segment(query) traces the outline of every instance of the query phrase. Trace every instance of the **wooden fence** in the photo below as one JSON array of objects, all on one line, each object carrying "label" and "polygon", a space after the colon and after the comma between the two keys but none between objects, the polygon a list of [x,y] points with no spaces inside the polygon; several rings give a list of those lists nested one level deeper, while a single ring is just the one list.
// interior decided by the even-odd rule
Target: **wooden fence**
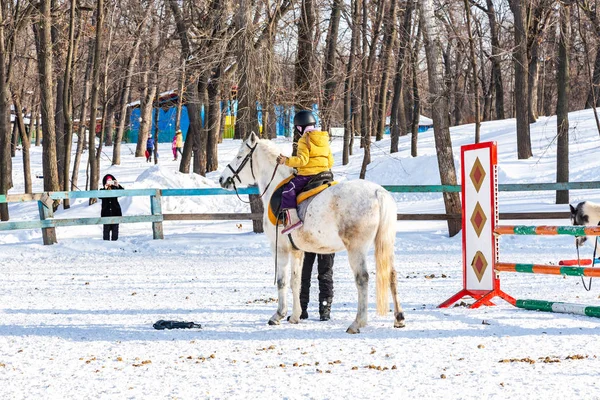
[{"label": "wooden fence", "polygon": [[[25,221],[12,221],[0,222],[0,232],[20,229],[42,229],[43,243],[47,245],[57,243],[55,227],[70,226],[152,222],[153,239],[164,239],[162,221],[197,220],[203,221],[212,220],[262,220],[262,214],[252,213],[210,213],[188,214],[164,214],[161,207],[162,197],[235,195],[235,192],[219,188],[204,188],[202,189],[131,189],[119,190],[118,197],[149,197],[151,211],[150,215],[111,217],[75,218],[54,218],[53,203],[64,199],[116,197],[114,192],[105,190],[58,192],[50,192],[35,194],[0,195],[0,203],[11,203],[35,201],[38,203],[39,220]],[[587,182],[555,183],[518,184],[499,184],[499,191],[509,192],[518,191],[545,191],[591,189],[600,189],[600,181]],[[461,185],[389,185],[383,187],[391,193],[428,193],[461,192]],[[537,219],[561,219],[570,217],[570,211],[563,212],[509,213],[500,213],[499,217],[504,220]],[[422,214],[397,214],[397,220],[453,220],[461,218],[461,214]],[[258,194],[258,188],[238,188],[239,195]]]}]

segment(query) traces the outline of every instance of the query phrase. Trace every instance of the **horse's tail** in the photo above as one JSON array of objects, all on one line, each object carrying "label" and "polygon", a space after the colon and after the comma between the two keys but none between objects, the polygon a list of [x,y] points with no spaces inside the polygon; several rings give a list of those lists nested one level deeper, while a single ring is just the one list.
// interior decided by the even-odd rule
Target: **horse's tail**
[{"label": "horse's tail", "polygon": [[375,241],[376,279],[377,314],[384,315],[389,311],[389,298],[391,273],[394,267],[394,247],[396,232],[396,223],[397,217],[396,204],[392,196],[384,190],[378,190],[377,195],[380,211],[380,217],[379,226],[376,234]]}]

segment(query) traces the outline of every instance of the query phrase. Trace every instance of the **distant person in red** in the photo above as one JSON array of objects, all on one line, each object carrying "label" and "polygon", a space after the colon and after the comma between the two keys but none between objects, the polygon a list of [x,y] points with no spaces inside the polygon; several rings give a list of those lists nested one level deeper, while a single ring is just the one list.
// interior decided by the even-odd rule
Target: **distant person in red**
[{"label": "distant person in red", "polygon": [[151,160],[154,148],[154,139],[151,137],[150,136],[147,140],[146,147],[146,153],[145,151],[146,160],[147,162],[151,162]]},{"label": "distant person in red", "polygon": [[[119,203],[117,197],[110,197],[106,198],[102,198],[101,217],[105,217],[122,216],[122,211]],[[119,224],[104,224],[103,228],[103,239],[116,241],[118,238]],[[103,186],[101,190],[122,190],[125,189],[121,186],[113,175],[108,174],[103,177]]]}]

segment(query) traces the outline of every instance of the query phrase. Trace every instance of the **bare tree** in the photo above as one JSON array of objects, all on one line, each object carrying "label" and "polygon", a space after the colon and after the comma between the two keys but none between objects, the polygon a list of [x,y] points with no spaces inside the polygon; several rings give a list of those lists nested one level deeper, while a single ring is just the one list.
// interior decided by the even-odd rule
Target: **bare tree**
[{"label": "bare tree", "polygon": [[399,137],[406,134],[407,126],[404,101],[404,72],[406,69],[406,52],[409,47],[410,35],[410,31],[412,23],[412,16],[414,5],[413,1],[407,0],[404,4],[404,8],[401,12],[402,22],[399,29],[399,41],[397,63],[394,80],[394,89],[391,107],[390,122],[391,147],[390,152],[393,153],[398,151]]},{"label": "bare tree", "polygon": [[[560,6],[560,35],[558,57],[557,84],[558,94],[556,111],[557,117],[557,182],[569,182],[569,119],[568,115],[569,107],[570,81],[569,68],[569,47],[571,35],[570,4],[562,2]],[[569,191],[556,191],[556,204],[569,204]]]},{"label": "bare tree", "polygon": [[52,18],[51,5],[51,0],[43,0],[40,4],[39,17],[38,21],[34,26],[34,30],[36,38],[40,91],[42,126],[44,138],[42,143],[43,147],[43,161],[44,191],[59,191],[59,180],[57,162],[56,137],[55,120],[54,121],[55,109],[53,90],[54,83],[52,42],[51,33]]},{"label": "bare tree", "polygon": [[396,40],[396,0],[392,0],[389,9],[384,18],[384,33],[381,60],[382,77],[381,78],[377,105],[378,109],[377,113],[378,117],[376,135],[376,140],[382,140],[384,136],[386,123],[386,114],[388,102],[387,94],[388,92],[389,78],[392,59],[392,50],[395,46]]},{"label": "bare tree", "polygon": [[[423,0],[419,3],[420,23],[427,61],[427,66],[429,81],[430,102],[432,106],[432,116],[434,124],[434,130],[435,144],[441,181],[442,185],[457,185],[457,180],[449,129],[447,120],[448,110],[448,99],[444,82],[441,60],[440,34],[434,13],[433,0]],[[459,214],[461,210],[460,198],[458,193],[449,193],[445,192],[443,197],[447,214]],[[456,235],[460,230],[460,220],[448,220],[448,229],[450,237]]]},{"label": "bare tree", "polygon": [[475,47],[471,25],[471,14],[469,0],[464,0],[465,11],[467,24],[467,29],[469,41],[470,57],[472,71],[473,85],[474,97],[475,131],[475,143],[480,143],[480,114],[479,91],[479,84],[477,76],[477,60],[475,51]]},{"label": "bare tree", "polygon": [[331,122],[332,107],[337,84],[337,80],[334,76],[336,56],[336,51],[338,40],[338,32],[343,0],[333,0],[333,2],[326,41],[326,54],[323,78],[325,86],[323,100],[322,112],[323,128],[329,130]]},{"label": "bare tree", "polygon": [[529,97],[528,82],[527,38],[526,17],[526,11],[523,3],[519,0],[509,0],[510,7],[514,15],[515,47],[513,55],[515,76],[514,87],[515,85],[515,104],[517,124],[517,147],[519,159],[526,159],[532,157],[531,143],[529,125],[528,101]]},{"label": "bare tree", "polygon": [[[100,81],[99,79],[101,64],[101,51],[103,44],[104,21],[105,13],[104,0],[96,0],[96,25],[95,38],[93,51],[94,55],[92,70],[92,86],[90,106],[89,129],[89,153],[88,164],[90,169],[89,190],[98,190],[99,172],[95,145],[96,139],[96,122]],[[96,203],[96,199],[90,199],[90,204]]]}]

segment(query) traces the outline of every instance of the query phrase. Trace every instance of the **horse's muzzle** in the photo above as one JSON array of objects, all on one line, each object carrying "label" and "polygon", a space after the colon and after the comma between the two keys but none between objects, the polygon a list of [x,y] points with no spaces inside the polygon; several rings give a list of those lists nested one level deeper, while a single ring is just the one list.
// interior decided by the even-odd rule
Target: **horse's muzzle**
[{"label": "horse's muzzle", "polygon": [[223,189],[228,189],[230,188],[232,183],[232,179],[228,177],[229,178],[225,178],[221,176],[219,179],[219,183]]}]

